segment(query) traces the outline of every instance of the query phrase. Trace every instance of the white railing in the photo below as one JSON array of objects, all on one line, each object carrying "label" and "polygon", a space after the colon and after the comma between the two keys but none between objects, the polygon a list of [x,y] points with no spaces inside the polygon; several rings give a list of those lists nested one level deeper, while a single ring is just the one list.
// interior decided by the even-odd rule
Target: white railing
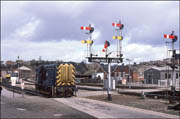
[{"label": "white railing", "polygon": [[[158,80],[158,86],[161,87],[167,87],[172,86],[172,80]],[[180,80],[178,79],[176,79],[176,86],[174,87],[179,88],[180,88]]]},{"label": "white railing", "polygon": [[168,84],[167,80],[158,80],[158,87],[167,87],[168,85]]}]

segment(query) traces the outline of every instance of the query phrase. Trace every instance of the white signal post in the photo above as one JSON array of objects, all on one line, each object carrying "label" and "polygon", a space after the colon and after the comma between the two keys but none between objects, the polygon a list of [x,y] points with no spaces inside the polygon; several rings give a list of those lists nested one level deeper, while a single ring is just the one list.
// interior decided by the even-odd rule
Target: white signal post
[{"label": "white signal post", "polygon": [[122,37],[123,39],[122,34],[122,30],[124,26],[123,23],[122,25],[120,20],[119,23],[112,23],[112,26],[117,27],[119,28],[114,30],[118,31],[117,32],[117,35],[115,39],[119,39],[117,41],[117,56],[120,56],[121,58],[122,50]]},{"label": "white signal post", "polygon": [[94,30],[94,29],[91,25],[90,23],[89,26],[85,27],[85,26],[80,27],[81,30],[88,30],[89,32],[85,34],[88,34],[89,36],[89,40],[82,40],[85,41],[84,43],[83,41],[83,44],[87,43],[87,56],[91,56],[92,54],[92,46],[93,42],[92,37],[92,33]]},{"label": "white signal post", "polygon": [[14,86],[16,86],[16,78],[12,77],[11,78],[11,85],[13,88],[13,99],[14,97]]},{"label": "white signal post", "polygon": [[24,80],[22,78],[21,85],[22,93],[22,97],[24,97],[24,91],[23,93],[24,87]]},{"label": "white signal post", "polygon": [[[171,89],[173,93],[173,96],[172,103],[176,103],[173,101],[175,101],[175,97],[176,83],[176,79],[175,75],[176,77],[175,73],[176,74],[174,70],[175,70],[175,68],[171,68],[173,69],[172,76],[172,88]],[[171,54],[175,55],[174,52],[174,42],[172,39],[172,49],[173,53]],[[172,64],[174,67],[175,63],[175,57],[172,57]],[[174,31],[171,33],[174,34]]]},{"label": "white signal post", "polygon": [[108,76],[109,74],[108,79],[108,87],[107,92],[108,96],[108,100],[112,100],[111,94],[110,89],[111,91],[111,63],[109,61],[108,66]]},{"label": "white signal post", "polygon": [[[92,53],[91,49],[93,48],[91,48],[92,44],[90,42],[89,47],[89,52],[90,56]],[[89,34],[90,41],[92,41],[92,35],[90,31]],[[89,26],[91,28],[92,28],[90,23]],[[90,30],[91,30],[91,29],[90,28]]]},{"label": "white signal post", "polygon": [[174,48],[174,42],[178,41],[177,40],[177,36],[174,35],[174,31],[172,31],[171,35],[164,34],[164,38],[166,39],[170,39],[173,41],[168,43],[172,43],[172,51],[171,49],[172,53],[172,59],[171,63],[172,73],[172,83],[171,90],[173,95],[172,96],[172,100],[170,97],[170,101],[169,99],[170,103],[175,103],[175,98],[176,84],[176,75],[174,74],[176,74],[174,70],[175,70],[176,66],[175,65],[175,58],[176,50]]}]

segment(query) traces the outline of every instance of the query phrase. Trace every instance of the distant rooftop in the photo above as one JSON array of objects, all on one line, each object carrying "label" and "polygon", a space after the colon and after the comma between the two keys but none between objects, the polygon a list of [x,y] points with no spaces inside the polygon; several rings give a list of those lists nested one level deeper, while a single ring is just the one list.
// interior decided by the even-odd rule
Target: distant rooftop
[{"label": "distant rooftop", "polygon": [[31,69],[27,67],[23,66],[22,66],[17,69],[21,70],[25,70],[30,71]]},{"label": "distant rooftop", "polygon": [[[152,69],[150,68],[155,69],[160,71],[173,70],[169,67],[170,68],[166,67],[159,67],[155,66],[147,69],[146,70]],[[179,69],[174,69],[177,70]]]}]

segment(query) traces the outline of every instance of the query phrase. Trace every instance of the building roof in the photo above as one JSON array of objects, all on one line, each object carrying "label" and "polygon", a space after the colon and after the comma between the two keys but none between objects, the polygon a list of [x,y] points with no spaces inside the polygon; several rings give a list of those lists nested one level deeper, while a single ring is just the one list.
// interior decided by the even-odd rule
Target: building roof
[{"label": "building roof", "polygon": [[[160,71],[173,70],[169,67],[170,68],[166,67],[159,67],[156,66],[149,68],[143,71],[146,71],[150,69],[154,69]],[[177,70],[179,69],[174,69]]]},{"label": "building roof", "polygon": [[169,67],[152,67],[152,68],[160,71],[165,70],[169,69],[167,68]]},{"label": "building roof", "polygon": [[25,66],[22,66],[17,69],[22,70],[31,71],[31,69]]}]

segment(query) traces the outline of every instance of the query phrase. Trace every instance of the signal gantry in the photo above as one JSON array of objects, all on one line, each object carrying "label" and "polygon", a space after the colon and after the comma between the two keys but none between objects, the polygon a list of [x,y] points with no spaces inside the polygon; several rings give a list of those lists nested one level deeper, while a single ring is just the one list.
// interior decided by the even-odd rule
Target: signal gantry
[{"label": "signal gantry", "polygon": [[117,47],[116,51],[108,51],[108,47],[110,46],[110,42],[106,40],[104,44],[104,48],[100,52],[99,54],[94,53],[94,50],[92,53],[92,44],[95,42],[92,39],[92,34],[94,30],[94,26],[93,28],[90,23],[89,26],[85,27],[83,26],[79,28],[82,30],[88,30],[89,32],[87,33],[85,33],[89,35],[89,40],[84,40],[80,41],[84,44],[87,44],[87,54],[86,58],[87,58],[89,62],[107,63],[108,63],[108,85],[107,90],[108,100],[112,100],[111,93],[112,92],[110,92],[112,88],[111,81],[111,63],[122,63],[123,61],[122,55],[123,57],[122,50],[122,39],[123,41],[122,31],[124,27],[124,25],[120,23],[122,22],[120,21],[117,23],[112,23],[112,26],[118,28],[114,30],[117,32],[117,35],[112,37],[112,38],[117,40]]}]

